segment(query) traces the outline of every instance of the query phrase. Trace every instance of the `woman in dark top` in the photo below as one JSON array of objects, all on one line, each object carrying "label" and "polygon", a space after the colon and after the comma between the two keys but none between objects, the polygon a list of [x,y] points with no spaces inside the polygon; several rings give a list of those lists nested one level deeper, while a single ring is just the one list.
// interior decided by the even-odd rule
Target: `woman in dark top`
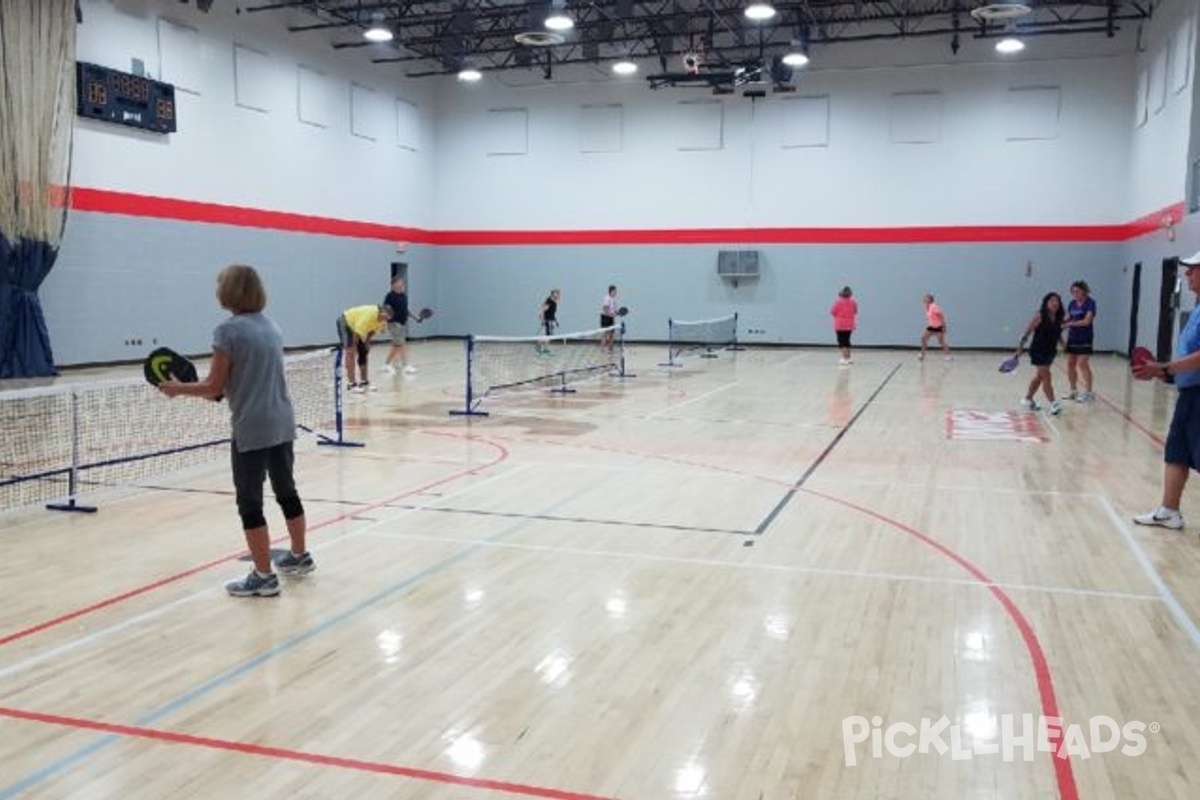
[{"label": "woman in dark top", "polygon": [[551,291],[541,307],[540,314],[540,321],[542,332],[547,336],[552,336],[558,324],[556,317],[558,303],[560,299],[560,291],[556,288]]},{"label": "woman in dark top", "polygon": [[1040,386],[1050,403],[1050,413],[1057,415],[1062,409],[1055,397],[1050,367],[1056,355],[1062,336],[1065,313],[1060,295],[1055,292],[1045,294],[1039,309],[1030,322],[1020,342],[1018,350],[1023,349],[1027,340],[1032,339],[1029,348],[1030,361],[1036,369],[1036,373],[1029,386],[1022,404],[1032,411],[1040,408],[1033,397]]}]

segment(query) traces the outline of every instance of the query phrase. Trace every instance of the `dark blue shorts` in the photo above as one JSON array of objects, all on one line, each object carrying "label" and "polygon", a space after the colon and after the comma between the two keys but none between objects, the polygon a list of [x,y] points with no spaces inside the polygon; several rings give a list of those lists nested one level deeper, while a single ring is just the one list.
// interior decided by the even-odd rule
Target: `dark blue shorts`
[{"label": "dark blue shorts", "polygon": [[1183,464],[1192,469],[1200,469],[1200,386],[1180,389],[1167,437],[1164,453],[1164,461],[1173,464]]}]

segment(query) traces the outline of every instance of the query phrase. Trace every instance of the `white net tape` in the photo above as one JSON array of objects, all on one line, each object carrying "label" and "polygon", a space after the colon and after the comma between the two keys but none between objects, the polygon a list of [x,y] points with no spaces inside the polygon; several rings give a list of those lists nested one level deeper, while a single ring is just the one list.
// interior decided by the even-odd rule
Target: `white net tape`
[{"label": "white net tape", "polygon": [[562,387],[577,381],[606,374],[620,368],[623,343],[620,326],[581,332],[530,337],[475,336],[469,341],[468,388],[468,407],[490,393],[503,390]]},{"label": "white net tape", "polygon": [[[76,495],[102,487],[133,485],[214,459],[227,458],[230,431],[229,410],[224,403],[201,402],[188,398],[170,400],[142,380],[132,378],[43,388],[0,392],[0,511]],[[322,350],[286,358],[285,367],[298,425],[307,430],[330,430],[334,426],[333,351]],[[73,470],[77,481],[70,486]]]},{"label": "white net tape", "polygon": [[719,347],[733,347],[737,341],[737,314],[725,317],[694,321],[669,319],[669,357],[672,362],[677,355],[686,351],[702,348],[709,352]]}]

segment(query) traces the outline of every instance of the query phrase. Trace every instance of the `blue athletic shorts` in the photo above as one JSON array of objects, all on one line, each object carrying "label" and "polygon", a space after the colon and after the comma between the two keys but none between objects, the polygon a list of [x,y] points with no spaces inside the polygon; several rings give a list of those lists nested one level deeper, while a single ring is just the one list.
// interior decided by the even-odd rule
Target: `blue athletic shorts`
[{"label": "blue athletic shorts", "polygon": [[1164,462],[1187,465],[1190,469],[1200,469],[1200,386],[1180,389],[1167,437],[1164,453]]}]

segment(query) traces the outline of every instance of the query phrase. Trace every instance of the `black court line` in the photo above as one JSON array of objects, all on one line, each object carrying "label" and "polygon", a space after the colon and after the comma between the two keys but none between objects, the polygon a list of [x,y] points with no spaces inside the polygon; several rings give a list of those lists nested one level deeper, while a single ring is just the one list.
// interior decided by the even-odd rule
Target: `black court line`
[{"label": "black court line", "polygon": [[790,502],[808,479],[823,462],[900,369],[903,364],[897,364],[868,398],[848,422],[834,437],[830,442],[802,474],[776,505],[759,524],[754,531],[754,535],[762,535],[779,514]]},{"label": "black court line", "polygon": [[728,535],[746,536],[754,532],[747,530],[699,527],[666,523],[636,522],[577,517],[570,517],[541,514],[531,514],[512,512],[503,512],[441,507],[388,504],[387,507],[421,511],[494,517],[568,523],[670,530],[693,533],[714,533]]}]

